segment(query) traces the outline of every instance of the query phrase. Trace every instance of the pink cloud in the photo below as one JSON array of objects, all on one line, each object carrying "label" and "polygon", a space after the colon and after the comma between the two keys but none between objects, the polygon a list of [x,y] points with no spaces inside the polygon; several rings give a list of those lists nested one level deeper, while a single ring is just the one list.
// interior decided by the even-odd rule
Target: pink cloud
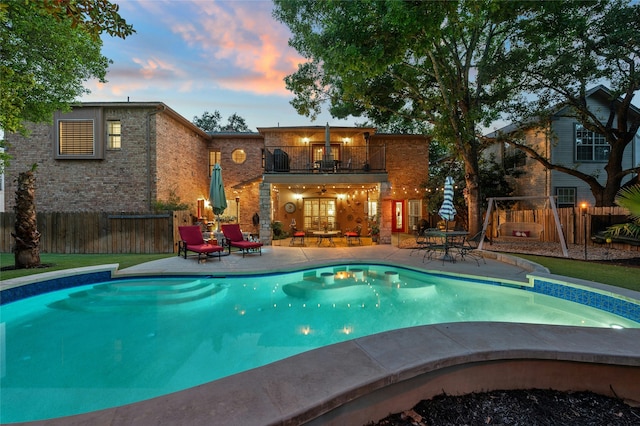
[{"label": "pink cloud", "polygon": [[[228,89],[248,91],[260,94],[291,95],[284,87],[284,76],[296,71],[297,64],[303,60],[287,43],[289,34],[284,26],[276,22],[271,16],[271,4],[266,2],[208,2],[197,3],[199,14],[189,23],[178,22],[170,25],[171,30],[185,41],[191,48],[198,49],[202,58],[209,61],[207,68],[211,70],[208,77],[218,81],[221,86]],[[233,77],[226,76],[229,70],[224,68],[234,67]],[[221,61],[223,68],[219,68],[215,60]]]}]

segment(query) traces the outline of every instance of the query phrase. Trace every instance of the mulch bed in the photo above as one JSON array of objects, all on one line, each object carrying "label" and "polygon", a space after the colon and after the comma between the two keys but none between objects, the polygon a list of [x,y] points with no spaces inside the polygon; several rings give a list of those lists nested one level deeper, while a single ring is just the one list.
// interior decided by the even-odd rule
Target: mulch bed
[{"label": "mulch bed", "polygon": [[557,426],[589,426],[616,425],[625,426],[640,425],[640,407],[632,407],[621,400],[600,395],[590,392],[566,392],[534,389],[528,390],[495,391],[484,393],[475,393],[459,396],[439,395],[430,400],[423,400],[411,410],[391,415],[377,423],[370,423],[369,426],[453,426],[472,425]]}]

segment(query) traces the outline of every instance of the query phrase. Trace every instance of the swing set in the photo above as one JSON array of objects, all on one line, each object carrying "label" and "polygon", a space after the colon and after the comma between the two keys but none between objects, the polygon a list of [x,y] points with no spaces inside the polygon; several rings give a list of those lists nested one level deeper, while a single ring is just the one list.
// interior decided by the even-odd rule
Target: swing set
[{"label": "swing set", "polygon": [[[539,200],[545,200],[545,209],[550,207],[552,211],[557,232],[564,257],[568,258],[569,255],[562,227],[560,221],[555,201],[553,196],[524,196],[520,197],[490,197],[488,200],[488,207],[481,234],[485,236],[489,225],[493,209],[498,210],[498,201],[504,201]],[[515,222],[516,226],[504,227],[509,229],[509,233],[514,237],[520,239],[525,240],[533,238],[538,239],[543,228],[541,224],[533,222]],[[481,251],[484,243],[484,238],[480,238],[478,249]],[[524,230],[529,223],[532,230]]]}]

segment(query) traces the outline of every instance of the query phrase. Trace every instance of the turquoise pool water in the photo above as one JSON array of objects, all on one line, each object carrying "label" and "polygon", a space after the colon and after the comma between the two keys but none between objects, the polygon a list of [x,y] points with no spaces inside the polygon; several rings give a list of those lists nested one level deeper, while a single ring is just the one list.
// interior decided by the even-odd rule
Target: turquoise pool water
[{"label": "turquoise pool water", "polygon": [[181,390],[326,345],[388,330],[427,324],[466,321],[499,321],[601,327],[640,327],[639,323],[591,307],[522,289],[484,284],[480,281],[452,278],[382,265],[341,265],[282,274],[228,278],[200,277],[124,279],[43,294],[3,305],[0,311],[1,386],[0,393],[0,422],[4,423],[60,417],[129,403]]}]

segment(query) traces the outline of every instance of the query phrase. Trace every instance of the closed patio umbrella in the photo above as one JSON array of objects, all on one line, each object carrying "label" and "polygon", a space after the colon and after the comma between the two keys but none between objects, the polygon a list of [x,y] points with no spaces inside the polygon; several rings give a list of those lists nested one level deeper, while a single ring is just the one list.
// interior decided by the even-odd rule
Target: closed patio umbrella
[{"label": "closed patio umbrella", "polygon": [[445,180],[444,193],[444,200],[439,211],[439,216],[446,222],[453,221],[457,212],[455,208],[453,203],[454,193],[454,182],[453,177],[447,176]]},{"label": "closed patio umbrella", "polygon": [[220,165],[217,162],[214,166],[211,179],[209,195],[213,213],[218,216],[218,231],[220,231],[220,220],[219,216],[224,212],[227,207],[227,203],[221,171]]}]

